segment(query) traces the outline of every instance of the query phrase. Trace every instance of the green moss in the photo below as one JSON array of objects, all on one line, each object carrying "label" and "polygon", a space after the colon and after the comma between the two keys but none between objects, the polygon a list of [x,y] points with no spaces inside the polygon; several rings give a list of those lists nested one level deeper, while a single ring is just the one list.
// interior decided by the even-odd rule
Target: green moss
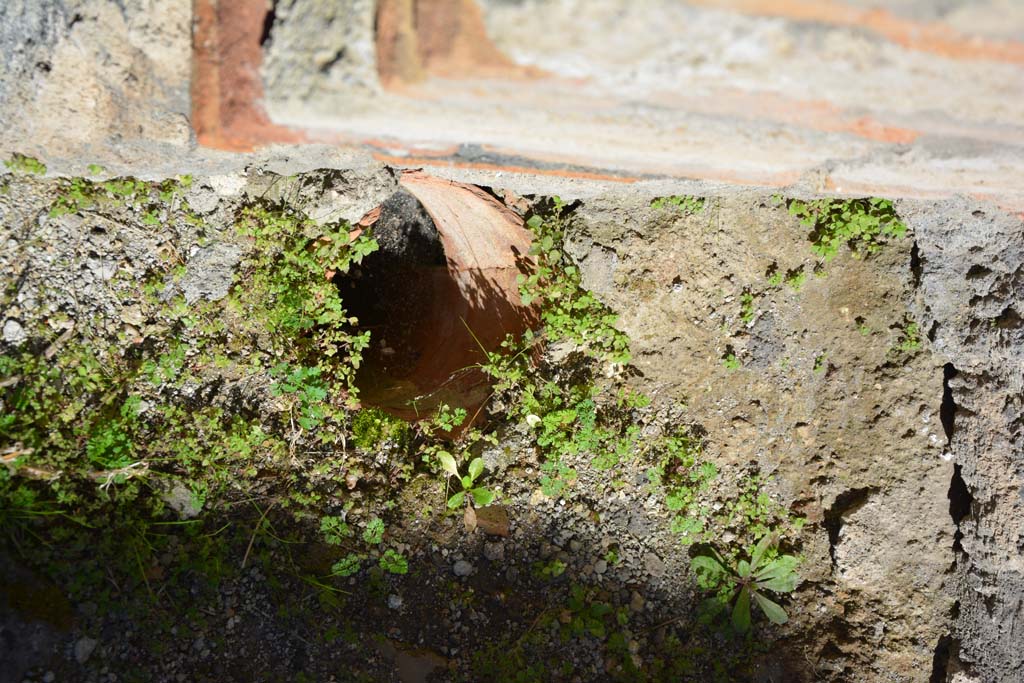
[{"label": "green moss", "polygon": [[18,153],[14,153],[12,158],[4,162],[5,166],[13,172],[18,173],[27,174],[44,175],[47,171],[47,166],[35,158]]},{"label": "green moss", "polygon": [[655,198],[651,203],[651,207],[655,209],[671,208],[686,215],[691,215],[703,211],[706,203],[705,199],[701,197],[682,195],[674,195],[670,196]]},{"label": "green moss", "polygon": [[358,448],[369,451],[377,448],[388,441],[392,441],[400,448],[404,448],[408,445],[411,435],[411,429],[408,423],[379,409],[370,407],[359,410],[353,415],[351,428],[353,444]]},{"label": "green moss", "polygon": [[806,281],[807,275],[802,265],[797,268],[786,272],[785,283],[795,292],[799,292],[802,288]]}]

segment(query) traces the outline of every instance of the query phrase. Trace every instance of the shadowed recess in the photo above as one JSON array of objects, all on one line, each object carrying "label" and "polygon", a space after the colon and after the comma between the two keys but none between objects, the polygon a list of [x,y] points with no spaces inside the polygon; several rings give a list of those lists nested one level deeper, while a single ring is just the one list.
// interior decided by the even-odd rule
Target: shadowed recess
[{"label": "shadowed recess", "polygon": [[360,268],[338,282],[349,310],[359,321],[359,329],[371,331],[371,344],[356,378],[362,401],[410,420],[425,416],[442,403],[472,411],[483,403],[490,391],[487,377],[479,367],[489,351],[496,350],[507,335],[524,333],[534,316],[520,301],[516,279],[523,265],[532,238],[519,217],[478,187],[438,180],[421,173],[406,173],[401,180],[402,189],[384,202],[372,231],[381,248],[365,260]]}]

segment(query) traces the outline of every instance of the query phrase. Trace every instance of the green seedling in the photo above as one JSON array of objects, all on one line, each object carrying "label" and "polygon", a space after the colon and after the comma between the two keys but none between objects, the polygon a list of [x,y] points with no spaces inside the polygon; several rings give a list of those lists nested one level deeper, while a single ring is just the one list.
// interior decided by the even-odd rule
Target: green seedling
[{"label": "green seedling", "polygon": [[379,518],[373,518],[368,522],[366,527],[363,532],[362,537],[367,544],[374,545],[379,545],[382,541],[385,528],[383,521]]},{"label": "green seedling", "polygon": [[392,574],[404,574],[408,573],[408,560],[403,555],[392,549],[388,549],[381,557],[379,561],[379,566],[384,570]]},{"label": "green seedling", "polygon": [[699,555],[691,559],[691,568],[697,576],[698,584],[705,589],[715,591],[715,595],[704,602],[704,609],[712,619],[732,604],[731,624],[737,633],[746,634],[751,628],[751,602],[755,603],[770,621],[776,624],[785,624],[789,617],[781,606],[766,596],[765,592],[782,593],[792,592],[800,582],[796,570],[799,560],[793,555],[779,555],[775,554],[776,538],[770,533],[763,536],[750,553],[750,560],[739,560],[731,566],[713,547],[708,555]]},{"label": "green seedling", "polygon": [[442,468],[447,474],[460,482],[462,489],[450,497],[447,502],[448,508],[453,509],[463,505],[466,501],[467,493],[471,496],[475,505],[480,507],[488,505],[495,499],[495,492],[485,488],[473,486],[485,469],[483,459],[479,457],[475,458],[469,463],[466,476],[460,475],[454,457],[446,451],[439,451],[437,456]]},{"label": "green seedling", "polygon": [[343,578],[349,577],[359,572],[361,568],[362,556],[356,553],[350,553],[332,565],[331,572],[332,576]]}]

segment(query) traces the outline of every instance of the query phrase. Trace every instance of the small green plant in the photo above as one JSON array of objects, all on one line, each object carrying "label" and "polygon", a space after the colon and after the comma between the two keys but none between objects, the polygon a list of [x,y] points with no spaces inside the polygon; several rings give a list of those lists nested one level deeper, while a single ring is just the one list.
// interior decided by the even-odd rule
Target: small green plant
[{"label": "small green plant", "polygon": [[516,276],[523,305],[538,304],[544,335],[551,341],[567,340],[575,343],[586,353],[602,360],[622,364],[629,361],[628,338],[614,327],[617,317],[580,285],[580,275],[577,267],[568,260],[562,248],[565,226],[564,218],[565,204],[555,196],[553,212],[547,220],[538,215],[531,216],[526,225],[536,235],[529,252],[535,263],[533,272]]},{"label": "small green plant", "polygon": [[548,562],[539,564],[536,570],[540,577],[550,580],[560,577],[567,570],[567,565],[562,561],[558,559],[553,559]]},{"label": "small green plant", "polygon": [[460,426],[465,422],[467,415],[467,411],[463,408],[452,408],[445,404],[439,406],[432,422],[432,427],[443,432],[450,432]]},{"label": "small green plant", "polygon": [[382,542],[385,529],[384,522],[379,518],[375,517],[368,522],[366,527],[363,532],[362,537],[367,544],[374,545],[378,545]]},{"label": "small green plant", "polygon": [[691,560],[691,569],[696,574],[699,587],[714,593],[703,605],[706,618],[715,618],[732,603],[731,623],[737,633],[744,634],[751,629],[751,602],[755,603],[771,622],[782,625],[788,621],[788,615],[781,606],[766,596],[765,592],[778,593],[793,592],[800,581],[796,570],[799,560],[793,555],[777,555],[775,534],[766,534],[749,553],[750,561],[741,559],[730,565],[713,547],[708,554],[694,556]]},{"label": "small green plant", "polygon": [[918,323],[907,321],[902,328],[900,336],[893,348],[894,352],[906,354],[913,354],[921,348],[921,342]]},{"label": "small green plant", "polygon": [[49,214],[52,219],[70,213],[75,213],[93,207],[96,202],[96,193],[95,186],[90,182],[82,178],[74,178],[67,184],[50,209]]},{"label": "small green plant", "polygon": [[664,490],[666,508],[674,514],[671,523],[672,531],[679,534],[681,542],[685,545],[710,540],[713,510],[703,497],[718,476],[718,470],[714,464],[703,459],[703,440],[689,430],[683,430],[678,433],[664,438],[658,447],[662,453],[657,465],[648,469],[646,475],[651,485]]},{"label": "small green plant", "polygon": [[806,281],[807,275],[804,268],[801,266],[786,273],[785,282],[794,292],[799,292]]},{"label": "small green plant", "polygon": [[702,211],[706,202],[704,198],[692,196],[680,195],[674,195],[670,196],[655,198],[651,203],[651,207],[657,209],[662,209],[668,207],[681,211],[685,215],[691,215]]},{"label": "small green plant", "polygon": [[816,374],[824,372],[828,368],[827,354],[821,354],[816,357],[814,361],[813,372]]},{"label": "small green plant", "polygon": [[331,575],[337,577],[344,578],[352,576],[360,571],[363,558],[363,556],[356,553],[349,553],[340,560],[332,565],[331,570]]},{"label": "small green plant", "polygon": [[773,262],[765,272],[765,277],[768,284],[772,287],[777,287],[781,285],[783,281],[784,275],[776,263]]},{"label": "small green plant", "polygon": [[876,252],[891,239],[902,238],[908,229],[896,213],[891,201],[878,198],[851,199],[850,200],[826,199],[811,201],[792,199],[786,203],[790,214],[798,217],[804,225],[813,229],[810,236],[812,251],[824,260],[829,261],[836,256],[840,247],[845,244],[851,249],[855,256],[865,256]]},{"label": "small green plant", "polygon": [[320,530],[326,542],[331,545],[341,545],[345,539],[350,537],[354,534],[348,525],[342,518],[334,516],[323,516],[320,521]]},{"label": "small green plant", "polygon": [[617,620],[623,627],[628,620],[626,611],[622,610],[617,613],[609,603],[594,598],[592,592],[579,585],[573,585],[570,591],[566,613],[562,619],[565,623],[564,634],[577,637],[586,634],[602,640],[608,636],[608,621]]},{"label": "small green plant", "polygon": [[123,404],[116,417],[108,419],[101,419],[95,424],[91,435],[86,444],[86,453],[90,461],[100,467],[107,469],[118,469],[127,467],[134,461],[135,451],[132,435],[140,401],[139,397],[129,397]]},{"label": "small green plant", "polygon": [[443,471],[447,473],[450,478],[454,477],[460,484],[462,489],[451,496],[447,502],[448,508],[452,509],[462,506],[466,501],[467,494],[471,497],[475,506],[481,507],[489,505],[495,498],[494,492],[482,487],[475,486],[475,482],[483,472],[485,467],[483,459],[479,457],[472,459],[467,468],[467,474],[463,476],[459,474],[458,468],[454,458],[451,454],[445,451],[438,451],[437,457]]},{"label": "small green plant", "polygon": [[389,549],[384,552],[379,561],[379,566],[384,570],[392,574],[396,574],[403,575],[408,573],[408,560],[400,553],[391,549]]},{"label": "small green plant", "polygon": [[722,366],[731,371],[741,368],[741,364],[734,352],[730,351],[722,358]]},{"label": "small green plant", "polygon": [[312,430],[320,425],[325,415],[322,403],[328,396],[327,386],[320,380],[321,371],[320,367],[294,367],[286,363],[280,363],[272,369],[270,374],[279,380],[269,387],[273,396],[287,396],[293,398],[293,406],[297,408],[299,416],[297,421],[303,429]]},{"label": "small green plant", "polygon": [[4,162],[5,166],[13,172],[27,174],[44,175],[47,171],[47,166],[35,158],[18,153],[14,153],[12,158]]},{"label": "small green plant", "polygon": [[105,168],[101,165],[94,163],[92,163],[87,166],[88,173],[91,175],[99,175],[105,172]]},{"label": "small green plant", "polygon": [[753,321],[756,311],[754,303],[754,295],[749,291],[744,291],[740,296],[740,318],[745,325],[749,325]]}]

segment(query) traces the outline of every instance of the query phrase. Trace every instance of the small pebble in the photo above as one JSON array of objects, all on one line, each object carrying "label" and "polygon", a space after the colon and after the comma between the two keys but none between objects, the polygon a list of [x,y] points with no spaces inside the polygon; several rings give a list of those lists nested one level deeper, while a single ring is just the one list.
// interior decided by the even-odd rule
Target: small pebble
[{"label": "small pebble", "polygon": [[453,564],[453,571],[456,576],[464,577],[468,576],[473,572],[474,568],[472,564],[464,560],[459,560]]},{"label": "small pebble", "polygon": [[489,542],[484,544],[483,554],[488,561],[496,562],[504,559],[504,547],[502,543],[498,542]]},{"label": "small pebble", "polygon": [[98,644],[97,640],[87,637],[82,637],[75,643],[74,650],[74,654],[76,661],[80,664],[84,664],[90,657]]}]

